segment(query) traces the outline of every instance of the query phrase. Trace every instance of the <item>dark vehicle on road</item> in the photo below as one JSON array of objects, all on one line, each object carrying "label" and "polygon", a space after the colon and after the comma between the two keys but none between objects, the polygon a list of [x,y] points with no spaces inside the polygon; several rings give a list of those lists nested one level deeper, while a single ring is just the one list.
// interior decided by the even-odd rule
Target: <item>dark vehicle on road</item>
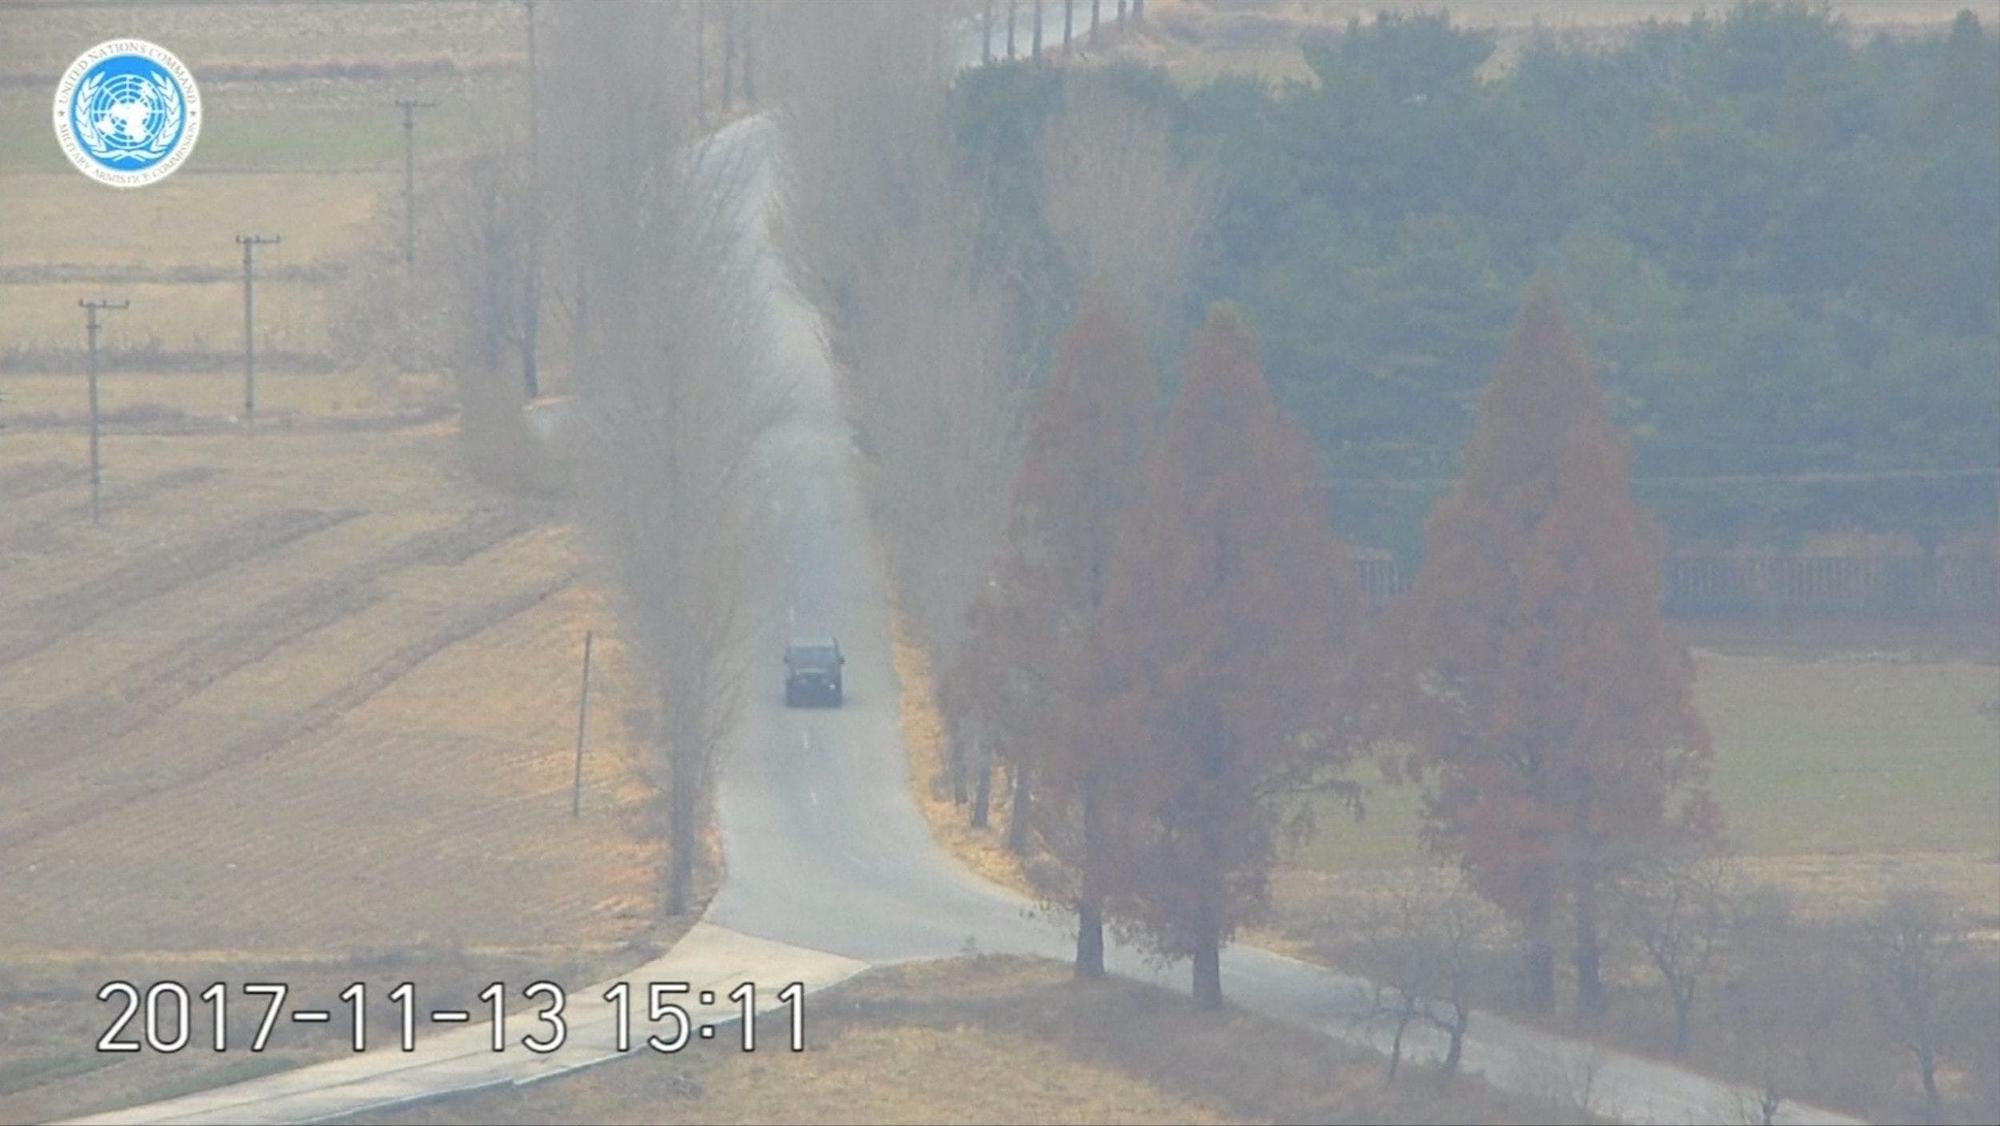
[{"label": "dark vehicle on road", "polygon": [[784,657],[786,706],[793,707],[815,704],[836,707],[842,703],[843,693],[842,667],[845,663],[837,639],[793,641],[787,645]]}]

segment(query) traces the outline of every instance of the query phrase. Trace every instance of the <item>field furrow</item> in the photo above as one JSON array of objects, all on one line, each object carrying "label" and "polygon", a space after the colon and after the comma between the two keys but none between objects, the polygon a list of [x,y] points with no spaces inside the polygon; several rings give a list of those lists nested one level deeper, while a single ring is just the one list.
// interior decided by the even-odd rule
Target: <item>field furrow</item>
[{"label": "field furrow", "polygon": [[0,499],[18,501],[82,478],[82,471],[73,466],[55,462],[40,462],[11,468],[0,473]]},{"label": "field furrow", "polygon": [[[425,661],[457,643],[537,605],[571,584],[577,576],[569,572],[500,599],[459,608],[444,624],[407,643],[309,703],[297,705],[280,717],[231,740],[219,753],[145,774],[108,778],[86,788],[81,800],[42,802],[21,823],[0,828],[0,848],[12,848],[50,832],[74,830],[160,793],[196,784],[283,749],[320,732]],[[307,609],[310,621],[331,620],[355,609],[336,600],[321,600]],[[219,673],[193,685],[190,678],[162,678],[175,689],[185,688],[174,704],[223,674]],[[89,743],[77,742],[68,749],[77,752],[125,731],[93,733]],[[279,642],[243,660],[239,665],[264,658]],[[467,540],[437,535],[430,542],[465,544]]]},{"label": "field furrow", "polygon": [[143,601],[153,598],[358,515],[354,510],[286,509],[254,516],[216,534],[191,543],[180,542],[149,552],[97,577],[29,603],[12,611],[0,631],[0,668],[47,649],[74,630]]},{"label": "field furrow", "polygon": [[[86,524],[90,520],[91,508],[88,498],[64,506],[52,512],[0,530],[0,553],[20,555],[50,551],[66,545],[64,533]],[[106,512],[124,509],[176,491],[203,483],[214,477],[217,471],[207,466],[190,466],[170,470],[135,482],[117,485],[103,491],[100,496],[100,510]]]},{"label": "field furrow", "polygon": [[[127,670],[111,689],[93,685],[10,724],[0,724],[0,747],[9,748],[9,767],[18,782],[40,769],[62,766],[144,726],[223,677],[267,658],[281,647],[370,606],[383,597],[376,581],[397,570],[422,565],[454,565],[518,533],[524,525],[505,513],[481,513],[452,526],[417,534],[382,552],[272,598],[146,664]],[[23,839],[72,815],[69,807],[42,804],[16,813],[23,821],[9,825],[10,815],[0,815],[0,846]]]}]

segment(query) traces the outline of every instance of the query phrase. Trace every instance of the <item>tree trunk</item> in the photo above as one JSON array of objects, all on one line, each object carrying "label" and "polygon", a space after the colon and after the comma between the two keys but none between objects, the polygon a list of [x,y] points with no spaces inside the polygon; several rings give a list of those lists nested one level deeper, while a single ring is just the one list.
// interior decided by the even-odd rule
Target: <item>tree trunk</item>
[{"label": "tree trunk", "polygon": [[1689,1049],[1691,1036],[1690,1024],[1691,1010],[1693,998],[1691,994],[1685,995],[1677,991],[1673,998],[1675,1014],[1674,1048],[1673,1053],[1676,1057],[1685,1057]]},{"label": "tree trunk", "polygon": [[1100,979],[1105,977],[1103,928],[1101,906],[1095,893],[1087,893],[1080,898],[1078,905],[1078,931],[1074,972],[1078,979]]},{"label": "tree trunk", "polygon": [[1031,790],[1030,768],[1024,763],[1016,765],[1014,770],[1009,823],[1007,837],[1007,849],[1016,855],[1024,855],[1027,849]]},{"label": "tree trunk", "polygon": [[1551,908],[1546,892],[1540,892],[1530,907],[1526,924],[1526,961],[1525,1004],[1533,1012],[1547,1012],[1554,1008],[1555,1001],[1554,967],[1555,951],[1549,936]]},{"label": "tree trunk", "polygon": [[1219,967],[1219,941],[1211,931],[1200,938],[1193,956],[1193,995],[1197,1008],[1204,1010],[1215,1010],[1221,1007],[1223,999]]},{"label": "tree trunk", "polygon": [[1398,1015],[1392,1039],[1392,1044],[1385,1081],[1386,1084],[1393,1084],[1399,1069],[1402,1047],[1410,1017],[1407,1010]]},{"label": "tree trunk", "polygon": [[969,801],[967,757],[962,738],[948,738],[948,759],[947,768],[950,779],[954,805],[964,805]]},{"label": "tree trunk", "polygon": [[1456,1015],[1448,1030],[1449,1041],[1447,1054],[1441,1064],[1442,1072],[1448,1077],[1455,1075],[1461,1063],[1465,1036],[1469,1025],[1470,1013],[1461,1009]]},{"label": "tree trunk", "polygon": [[705,127],[707,123],[706,95],[707,73],[705,42],[705,14],[706,0],[697,0],[695,11],[695,31],[694,35],[696,74],[695,78],[696,94],[696,113],[698,123]]},{"label": "tree trunk", "polygon": [[697,846],[696,816],[699,806],[696,794],[697,784],[689,753],[670,750],[670,772],[669,817],[670,859],[667,912],[671,916],[681,916],[689,910],[692,891],[693,863]]},{"label": "tree trunk", "polygon": [[1601,954],[1599,930],[1597,919],[1597,887],[1595,875],[1586,867],[1579,875],[1576,891],[1576,936],[1575,967],[1577,978],[1577,1014],[1589,1021],[1604,1015],[1609,1006],[1601,975]]},{"label": "tree trunk", "polygon": [[991,789],[992,767],[990,759],[982,758],[976,773],[969,821],[970,827],[983,829],[988,826]]},{"label": "tree trunk", "polygon": [[735,33],[736,11],[732,1],[724,8],[723,19],[721,92],[721,108],[725,117],[731,111],[734,93]]},{"label": "tree trunk", "polygon": [[746,107],[754,107],[756,100],[754,61],[755,35],[754,28],[755,12],[754,8],[742,27],[741,42],[739,48],[741,73],[739,82],[740,88]]},{"label": "tree trunk", "polygon": [[1075,971],[1078,978],[1101,978],[1105,975],[1102,912],[1102,880],[1105,861],[1102,855],[1098,808],[1097,783],[1095,778],[1086,777],[1080,804],[1082,846],[1081,883],[1078,907],[1078,934]]},{"label": "tree trunk", "polygon": [[1040,62],[1041,58],[1043,11],[1043,0],[1034,0],[1033,9],[1033,25],[1031,31],[1031,56],[1033,61]]},{"label": "tree trunk", "polygon": [[1927,1050],[1918,1052],[1918,1061],[1921,1074],[1922,1084],[1926,1099],[1926,1122],[1935,1124],[1943,1121],[1942,1104],[1935,1077],[1936,1063],[1934,1054]]}]

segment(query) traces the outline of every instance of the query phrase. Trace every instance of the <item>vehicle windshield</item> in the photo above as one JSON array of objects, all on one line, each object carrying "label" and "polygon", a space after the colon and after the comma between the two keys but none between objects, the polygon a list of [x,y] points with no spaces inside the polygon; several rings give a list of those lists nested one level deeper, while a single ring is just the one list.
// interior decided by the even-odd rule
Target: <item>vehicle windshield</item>
[{"label": "vehicle windshield", "polygon": [[796,664],[811,666],[830,666],[836,664],[838,659],[838,652],[835,647],[826,645],[793,646],[792,657]]}]

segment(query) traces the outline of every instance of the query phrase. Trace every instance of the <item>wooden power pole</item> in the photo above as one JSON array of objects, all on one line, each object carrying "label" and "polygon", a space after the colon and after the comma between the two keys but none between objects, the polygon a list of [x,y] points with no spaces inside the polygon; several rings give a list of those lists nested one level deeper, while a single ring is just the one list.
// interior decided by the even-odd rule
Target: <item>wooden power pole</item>
[{"label": "wooden power pole", "polygon": [[435,107],[437,102],[411,99],[397,99],[395,103],[402,112],[405,141],[405,265],[412,265],[414,258],[414,123],[416,110]]},{"label": "wooden power pole", "polygon": [[254,422],[255,399],[254,384],[254,296],[253,252],[257,246],[279,244],[282,240],[281,236],[266,237],[253,234],[236,236],[235,241],[242,247],[244,319],[244,422],[247,427]]},{"label": "wooden power pole", "polygon": [[584,647],[579,712],[573,772],[572,817],[580,816],[580,796],[582,777],[582,766],[585,746],[591,677],[591,660],[594,631],[587,630]]},{"label": "wooden power pole", "polygon": [[523,389],[526,398],[531,400],[539,396],[539,375],[538,371],[540,282],[544,212],[539,136],[539,73],[536,37],[536,0],[524,0],[528,59],[529,130],[528,135],[528,161],[529,207],[526,256],[523,285],[522,332],[521,336]]},{"label": "wooden power pole", "polygon": [[101,299],[80,299],[78,303],[86,312],[88,366],[90,490],[91,496],[90,509],[93,526],[100,521],[101,468],[100,449],[100,414],[98,346],[101,311],[129,309],[129,301],[113,302]]}]

